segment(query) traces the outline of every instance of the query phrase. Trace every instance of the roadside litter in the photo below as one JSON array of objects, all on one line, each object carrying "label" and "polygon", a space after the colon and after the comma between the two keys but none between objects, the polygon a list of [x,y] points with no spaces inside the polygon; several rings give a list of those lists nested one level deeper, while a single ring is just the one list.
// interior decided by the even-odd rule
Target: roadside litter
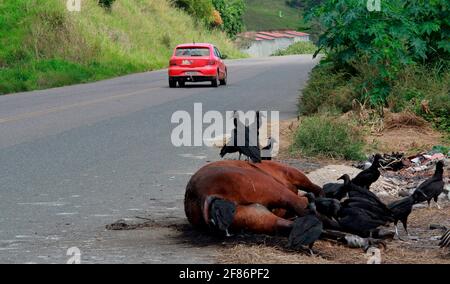
[{"label": "roadside litter", "polygon": [[[450,147],[440,146],[435,146],[429,151],[410,156],[406,156],[402,153],[383,154],[380,162],[382,174],[382,176],[378,182],[374,184],[373,191],[380,195],[401,196],[403,197],[408,196],[425,180],[433,175],[435,165],[439,161],[444,161],[448,168],[450,164]],[[444,179],[446,184],[444,188],[444,192],[441,197],[450,199],[450,188],[449,179]],[[366,169],[371,164],[372,156],[368,161],[362,162],[353,166],[360,169]]]}]

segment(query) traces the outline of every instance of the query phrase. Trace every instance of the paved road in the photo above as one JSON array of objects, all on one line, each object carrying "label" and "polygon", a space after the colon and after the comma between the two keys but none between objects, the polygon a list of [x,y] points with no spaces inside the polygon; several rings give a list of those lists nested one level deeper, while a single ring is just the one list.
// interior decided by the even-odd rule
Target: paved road
[{"label": "paved road", "polygon": [[107,231],[104,226],[124,217],[146,216],[156,220],[184,221],[183,198],[185,185],[191,174],[207,161],[218,159],[218,150],[204,147],[174,148],[169,140],[173,126],[170,121],[173,111],[185,110],[192,114],[194,102],[203,102],[203,111],[216,110],[220,111],[260,109],[279,110],[282,118],[295,116],[298,90],[305,82],[309,72],[316,62],[309,55],[229,61],[229,86],[216,89],[204,86],[198,86],[181,89],[168,89],[165,70],[132,75],[94,83],[0,97],[0,262],[15,263],[65,263],[69,257],[65,254],[70,246],[81,249],[83,263],[109,262],[146,263],[183,263],[214,262],[214,254],[211,250],[190,246],[179,241],[170,229],[123,231]]}]

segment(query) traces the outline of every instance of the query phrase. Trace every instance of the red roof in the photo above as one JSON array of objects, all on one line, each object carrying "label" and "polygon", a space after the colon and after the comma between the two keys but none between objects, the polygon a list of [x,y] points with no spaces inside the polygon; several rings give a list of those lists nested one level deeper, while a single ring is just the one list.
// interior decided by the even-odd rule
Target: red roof
[{"label": "red roof", "polygon": [[288,37],[287,35],[279,34],[281,33],[269,32],[259,32],[257,36],[262,35],[268,36],[274,38],[279,38]]},{"label": "red roof", "polygon": [[284,37],[285,38],[293,38],[296,36],[285,33],[274,32],[271,34],[273,34],[279,37],[280,38]]},{"label": "red roof", "polygon": [[276,38],[273,37],[260,34],[257,34],[256,37],[256,39],[262,40],[266,39],[264,40],[272,40]]},{"label": "red roof", "polygon": [[286,34],[288,34],[296,36],[305,36],[309,35],[309,34],[301,32],[293,31],[285,31]]}]

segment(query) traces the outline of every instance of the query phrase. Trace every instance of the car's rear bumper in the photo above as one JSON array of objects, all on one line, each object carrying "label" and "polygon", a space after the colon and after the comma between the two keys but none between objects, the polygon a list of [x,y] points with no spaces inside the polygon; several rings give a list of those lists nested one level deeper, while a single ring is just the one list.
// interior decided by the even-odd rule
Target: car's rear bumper
[{"label": "car's rear bumper", "polygon": [[[210,80],[217,75],[217,67],[213,65],[209,66],[207,66],[199,68],[193,68],[177,66],[171,66],[169,69],[168,73],[169,77],[174,77],[175,79],[186,78],[198,77],[199,79],[201,78],[208,77],[208,80]],[[195,75],[189,74],[190,73],[195,73]]]},{"label": "car's rear bumper", "polygon": [[215,77],[213,76],[175,76],[173,77],[169,77],[171,78],[178,81],[189,82],[198,82],[213,81]]}]

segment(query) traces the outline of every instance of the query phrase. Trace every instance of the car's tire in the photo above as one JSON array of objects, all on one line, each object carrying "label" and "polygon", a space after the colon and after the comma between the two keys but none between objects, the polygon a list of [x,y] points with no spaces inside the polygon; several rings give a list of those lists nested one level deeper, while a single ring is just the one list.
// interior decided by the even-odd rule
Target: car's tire
[{"label": "car's tire", "polygon": [[218,87],[220,82],[219,81],[219,74],[217,71],[217,75],[212,79],[211,84],[212,82],[212,87],[216,87],[214,88]]},{"label": "car's tire", "polygon": [[169,78],[169,87],[172,88],[176,88],[177,82],[175,79],[171,78]]},{"label": "car's tire", "polygon": [[221,81],[220,79],[220,84],[224,86],[227,85],[227,78],[228,74],[226,69],[225,74],[225,75],[223,79]]}]

